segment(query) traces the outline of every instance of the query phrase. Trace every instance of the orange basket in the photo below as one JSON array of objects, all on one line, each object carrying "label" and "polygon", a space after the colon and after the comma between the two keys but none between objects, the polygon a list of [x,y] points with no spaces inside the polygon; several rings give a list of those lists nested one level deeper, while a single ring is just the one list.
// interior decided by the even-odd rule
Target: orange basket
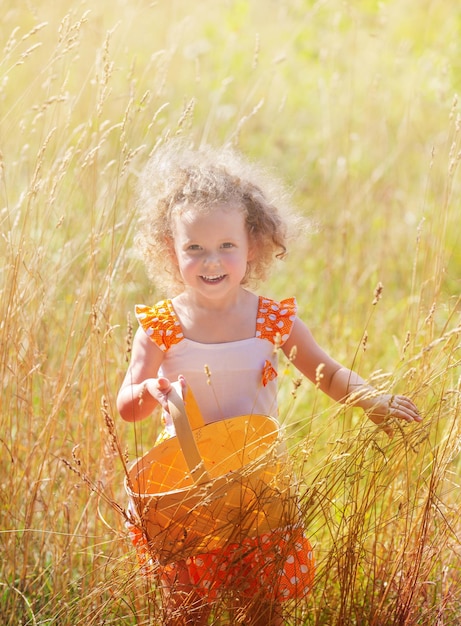
[{"label": "orange basket", "polygon": [[132,464],[125,479],[125,488],[136,509],[151,552],[159,562],[163,564],[222,547],[229,542],[239,541],[244,536],[257,536],[294,523],[297,517],[297,506],[291,490],[291,474],[286,447],[282,439],[278,422],[272,417],[255,414],[239,416],[205,425],[191,392],[187,392],[184,401],[179,383],[174,383],[169,398],[169,408],[177,434],[161,443]]}]

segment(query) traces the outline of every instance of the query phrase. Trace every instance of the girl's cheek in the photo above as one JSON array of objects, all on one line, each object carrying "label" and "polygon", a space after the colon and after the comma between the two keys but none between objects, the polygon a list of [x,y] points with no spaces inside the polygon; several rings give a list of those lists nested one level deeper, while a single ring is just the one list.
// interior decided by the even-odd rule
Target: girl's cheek
[{"label": "girl's cheek", "polygon": [[183,261],[180,263],[180,267],[181,267],[183,271],[190,271],[196,269],[199,265],[199,260],[190,258],[186,258],[181,260]]}]

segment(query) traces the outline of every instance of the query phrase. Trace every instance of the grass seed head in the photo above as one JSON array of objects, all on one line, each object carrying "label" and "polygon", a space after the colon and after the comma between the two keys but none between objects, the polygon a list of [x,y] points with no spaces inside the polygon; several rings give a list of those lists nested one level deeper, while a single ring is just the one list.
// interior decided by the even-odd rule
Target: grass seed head
[{"label": "grass seed head", "polygon": [[378,303],[382,296],[383,288],[383,286],[381,282],[379,282],[376,287],[374,293],[374,298],[372,304],[375,305]]}]

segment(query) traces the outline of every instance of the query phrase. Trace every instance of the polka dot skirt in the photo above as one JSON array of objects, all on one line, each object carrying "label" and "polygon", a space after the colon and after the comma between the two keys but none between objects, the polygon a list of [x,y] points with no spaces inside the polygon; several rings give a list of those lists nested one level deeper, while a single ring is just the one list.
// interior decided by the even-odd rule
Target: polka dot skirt
[{"label": "polka dot skirt", "polygon": [[310,591],[314,580],[315,564],[311,545],[301,528],[277,530],[259,537],[244,538],[240,543],[229,544],[226,548],[195,556],[186,560],[190,578],[198,592],[212,599],[225,590],[231,590],[245,596],[260,595],[268,599],[280,601],[302,598]]},{"label": "polka dot skirt", "polygon": [[[315,563],[311,544],[300,527],[277,530],[259,537],[244,537],[240,543],[231,543],[223,549],[193,556],[181,562],[181,567],[187,568],[190,581],[198,593],[211,600],[220,596],[223,592],[231,591],[245,597],[260,597],[268,600],[281,602],[304,597],[312,588],[315,571]],[[131,538],[136,547],[143,573],[169,578],[174,577],[175,563],[165,566],[161,566],[153,561],[142,533],[137,527],[129,525]]]}]

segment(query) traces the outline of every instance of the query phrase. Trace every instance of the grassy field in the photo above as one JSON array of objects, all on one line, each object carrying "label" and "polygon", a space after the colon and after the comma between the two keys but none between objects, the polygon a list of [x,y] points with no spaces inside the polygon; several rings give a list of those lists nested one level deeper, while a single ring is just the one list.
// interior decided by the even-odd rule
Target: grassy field
[{"label": "grassy field", "polygon": [[[422,425],[397,426],[391,442],[357,411],[334,405],[303,381],[293,397],[293,373],[287,364],[280,391],[281,418],[287,430],[300,483],[301,505],[317,555],[318,573],[314,593],[288,610],[289,625],[455,625],[461,616],[460,425],[460,306],[461,248],[459,220],[461,137],[459,93],[461,89],[461,8],[428,0],[251,0],[169,0],[25,2],[3,0],[0,9],[0,339],[1,343],[0,516],[0,622],[6,626],[45,624],[69,626],[162,624],[157,592],[141,577],[124,529],[123,463],[148,450],[157,431],[154,421],[128,426],[117,416],[114,399],[126,367],[134,303],[154,301],[158,296],[132,246],[136,218],[133,203],[137,174],[159,139],[180,134],[214,144],[231,142],[287,182],[295,206],[312,221],[312,232],[298,241],[261,291],[276,299],[296,294],[301,315],[330,354],[382,387],[409,394],[425,416]],[[216,608],[216,623],[226,623]]]}]

